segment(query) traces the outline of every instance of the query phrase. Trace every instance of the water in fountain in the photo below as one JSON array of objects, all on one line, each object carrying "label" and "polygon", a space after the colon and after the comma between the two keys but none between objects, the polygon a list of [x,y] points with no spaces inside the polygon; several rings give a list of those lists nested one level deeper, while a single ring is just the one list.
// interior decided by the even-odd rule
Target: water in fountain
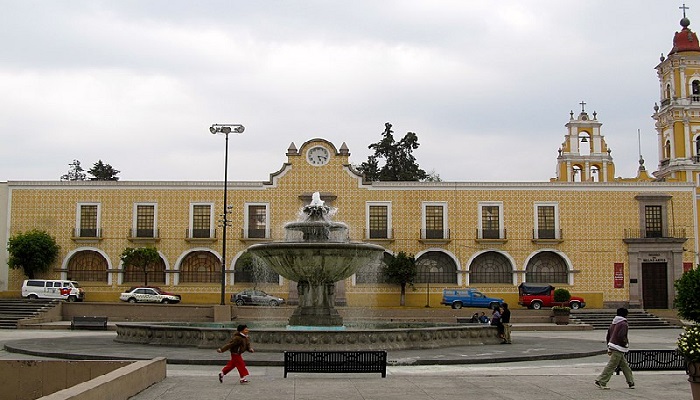
[{"label": "water in fountain", "polygon": [[285,224],[285,241],[256,244],[247,249],[251,254],[264,261],[275,271],[287,279],[297,282],[299,297],[299,305],[289,320],[289,326],[310,326],[337,327],[343,325],[342,318],[334,306],[335,300],[335,283],[348,278],[364,266],[380,263],[384,249],[378,245],[349,241],[347,224],[332,221],[335,210],[325,205],[317,191],[313,194],[311,203],[302,209],[301,217],[298,221]]}]

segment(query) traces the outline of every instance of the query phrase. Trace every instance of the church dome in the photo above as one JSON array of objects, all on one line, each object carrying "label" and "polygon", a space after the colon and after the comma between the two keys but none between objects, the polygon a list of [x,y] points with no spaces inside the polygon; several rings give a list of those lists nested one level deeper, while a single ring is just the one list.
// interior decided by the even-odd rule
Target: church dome
[{"label": "church dome", "polygon": [[681,31],[676,33],[673,40],[673,47],[669,54],[671,54],[689,51],[700,51],[700,44],[699,46],[697,35],[688,28],[690,24],[690,20],[685,17],[681,19],[680,24],[683,27]]}]

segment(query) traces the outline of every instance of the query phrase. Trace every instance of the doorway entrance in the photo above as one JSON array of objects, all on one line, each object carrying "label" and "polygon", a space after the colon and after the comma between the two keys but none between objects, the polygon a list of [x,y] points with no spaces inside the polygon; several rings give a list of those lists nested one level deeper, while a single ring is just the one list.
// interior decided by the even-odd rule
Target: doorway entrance
[{"label": "doorway entrance", "polygon": [[667,262],[653,262],[651,263],[642,263],[642,281],[643,295],[642,304],[645,309],[668,309],[668,297]]}]

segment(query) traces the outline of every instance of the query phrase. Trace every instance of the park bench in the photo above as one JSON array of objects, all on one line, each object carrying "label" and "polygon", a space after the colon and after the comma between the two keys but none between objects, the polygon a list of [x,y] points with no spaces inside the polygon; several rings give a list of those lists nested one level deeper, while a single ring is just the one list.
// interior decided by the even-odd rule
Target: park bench
[{"label": "park bench", "polygon": [[312,373],[381,373],[382,377],[386,377],[387,351],[284,351],[284,376],[286,379],[288,372]]},{"label": "park bench", "polygon": [[107,322],[108,318],[105,316],[73,316],[71,322],[71,329],[83,328],[92,329],[107,329]]},{"label": "park bench", "polygon": [[[624,354],[631,370],[686,370],[685,358],[675,350],[631,350]],[[619,375],[621,371],[618,366],[615,372]]]}]

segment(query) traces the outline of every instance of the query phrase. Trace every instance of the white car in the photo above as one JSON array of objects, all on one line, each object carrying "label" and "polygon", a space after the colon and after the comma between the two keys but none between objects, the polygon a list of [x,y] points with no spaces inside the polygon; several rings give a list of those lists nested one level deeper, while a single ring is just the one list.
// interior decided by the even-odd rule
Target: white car
[{"label": "white car", "polygon": [[133,287],[120,295],[120,300],[131,303],[146,302],[169,304],[179,303],[181,300],[181,296],[172,293],[166,292],[157,287]]}]

